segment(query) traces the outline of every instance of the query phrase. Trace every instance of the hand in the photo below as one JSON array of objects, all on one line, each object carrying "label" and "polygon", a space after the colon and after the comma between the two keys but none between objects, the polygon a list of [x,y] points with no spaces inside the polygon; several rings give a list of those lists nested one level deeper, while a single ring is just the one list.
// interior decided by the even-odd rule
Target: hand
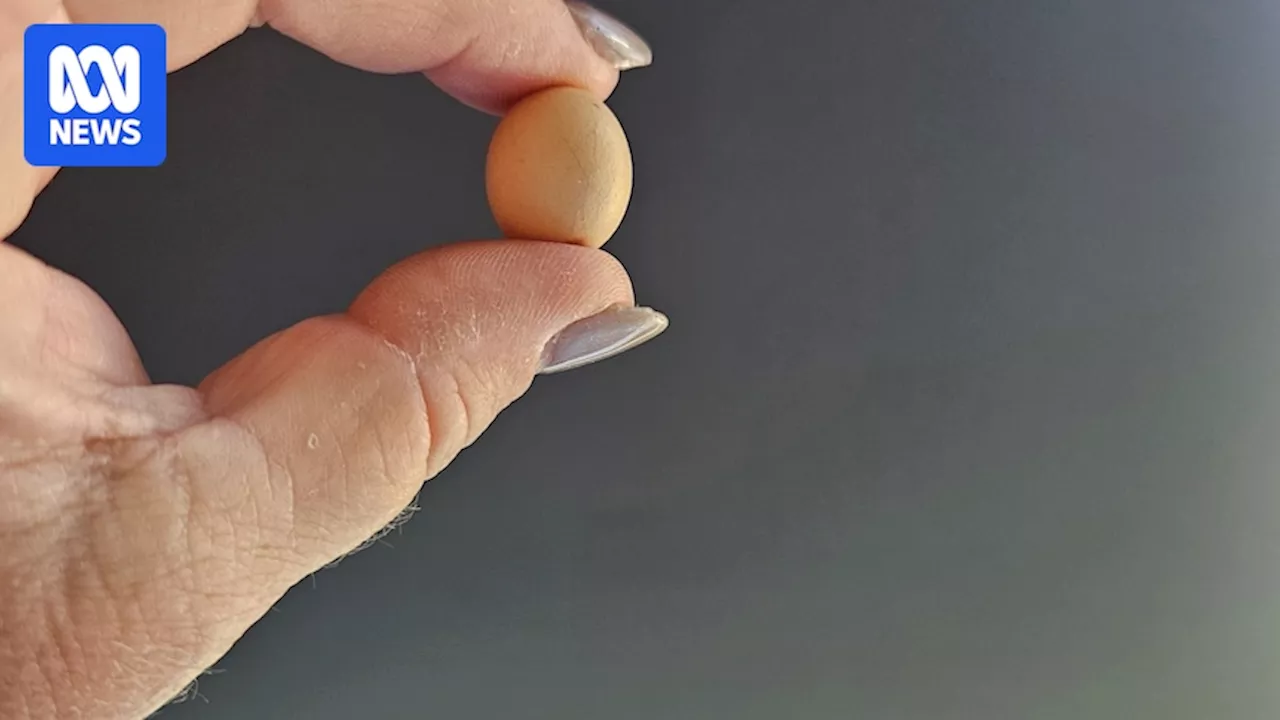
[{"label": "hand", "polygon": [[[425,252],[386,271],[341,315],[313,318],[264,340],[210,376],[197,388],[151,385],[121,323],[87,286],[0,242],[0,718],[138,718],[162,705],[214,662],[297,581],[354,548],[395,518],[419,490],[543,372],[569,368],[617,353],[661,332],[666,318],[634,305],[629,280],[617,262],[601,251],[558,244],[503,240],[459,244]],[[529,92],[554,84],[575,84],[605,98],[615,86],[618,69],[648,63],[644,43],[589,8],[553,0],[262,0],[102,0],[6,0],[0,10],[0,238],[14,229],[53,172],[27,166],[21,152],[21,41],[26,25],[41,22],[158,22],[168,29],[170,70],[190,63],[251,26],[264,23],[345,63],[376,72],[423,71],[436,85],[472,106],[496,113]]]}]

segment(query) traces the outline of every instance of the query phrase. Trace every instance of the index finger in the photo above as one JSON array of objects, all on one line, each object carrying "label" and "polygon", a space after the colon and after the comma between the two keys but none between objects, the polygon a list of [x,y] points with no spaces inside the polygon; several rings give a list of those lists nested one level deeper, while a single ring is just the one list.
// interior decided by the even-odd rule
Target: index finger
[{"label": "index finger", "polygon": [[498,113],[523,96],[551,85],[573,85],[587,89],[604,99],[616,84],[618,70],[648,64],[651,56],[644,42],[626,26],[583,3],[558,0],[387,0],[375,4],[358,0],[261,0],[64,0],[17,0],[16,8],[0,14],[0,176],[0,239],[10,233],[25,215],[33,197],[52,175],[50,169],[29,167],[23,158],[21,133],[22,31],[35,22],[156,23],[167,29],[170,71],[185,66],[254,25],[266,24],[339,61],[366,70],[385,73],[422,72],[444,90],[470,106]]}]

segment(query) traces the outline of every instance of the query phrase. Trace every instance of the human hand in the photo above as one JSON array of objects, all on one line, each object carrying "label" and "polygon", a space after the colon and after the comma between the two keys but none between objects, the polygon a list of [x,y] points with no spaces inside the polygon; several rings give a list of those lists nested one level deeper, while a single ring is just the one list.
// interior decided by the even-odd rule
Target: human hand
[{"label": "human hand", "polygon": [[[356,547],[397,516],[419,489],[527,388],[535,375],[602,359],[657,335],[667,323],[661,314],[635,306],[626,272],[602,251],[561,244],[504,240],[456,244],[424,252],[391,268],[359,295],[345,314],[310,319],[266,339],[192,388],[151,385],[121,324],[88,286],[0,242],[0,718],[138,718],[161,706],[216,660],[297,581]],[[25,164],[21,150],[22,34],[28,24],[54,22],[155,22],[167,27],[170,70],[184,66],[253,25],[266,24],[342,62],[376,72],[420,72],[466,104],[494,113],[548,85],[580,85],[604,99],[614,88],[618,69],[648,64],[648,51],[640,40],[595,11],[555,0],[262,0],[7,0],[0,10],[0,238],[13,231],[53,172]]]}]

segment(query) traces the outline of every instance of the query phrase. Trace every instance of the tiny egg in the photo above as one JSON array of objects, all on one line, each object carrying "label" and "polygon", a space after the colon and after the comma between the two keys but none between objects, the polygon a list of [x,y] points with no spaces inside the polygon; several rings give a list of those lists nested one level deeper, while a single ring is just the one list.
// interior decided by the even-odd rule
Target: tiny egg
[{"label": "tiny egg", "polygon": [[502,232],[509,238],[567,242],[599,248],[615,233],[625,215],[630,199],[633,180],[632,160],[627,139],[615,113],[588,91],[571,87],[557,87],[535,93],[514,105],[497,126],[489,147],[486,165],[486,189],[490,208]]}]

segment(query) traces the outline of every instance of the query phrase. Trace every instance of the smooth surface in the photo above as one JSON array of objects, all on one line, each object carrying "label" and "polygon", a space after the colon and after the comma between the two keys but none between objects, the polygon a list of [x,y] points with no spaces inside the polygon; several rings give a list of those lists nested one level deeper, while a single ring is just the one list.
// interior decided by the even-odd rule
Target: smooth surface
[{"label": "smooth surface", "polygon": [[[545,378],[421,496],[422,512],[399,535],[296,588],[201,685],[200,697],[161,716],[204,720],[494,718],[814,720],[1265,720],[1280,716],[1280,242],[1280,10],[1272,1],[972,2],[658,1],[605,3],[654,45],[655,66],[625,76],[611,103],[632,139],[639,182],[627,221],[608,247],[632,269],[641,301],[672,315],[671,330],[644,348],[593,367]],[[250,342],[307,314],[338,309],[385,265],[433,242],[496,233],[484,202],[483,155],[494,122],[449,102],[419,79],[361,76],[265,32],[253,32],[172,79],[169,163],[161,170],[60,173],[15,241],[89,280],[125,318],[155,379],[193,382]]]},{"label": "smooth surface", "polygon": [[588,91],[573,87],[560,87],[543,90],[519,102],[507,112],[495,130],[486,157],[486,192],[493,215],[506,237],[573,243],[599,248],[615,233],[624,217],[632,193],[633,165],[625,132],[614,113]]}]

